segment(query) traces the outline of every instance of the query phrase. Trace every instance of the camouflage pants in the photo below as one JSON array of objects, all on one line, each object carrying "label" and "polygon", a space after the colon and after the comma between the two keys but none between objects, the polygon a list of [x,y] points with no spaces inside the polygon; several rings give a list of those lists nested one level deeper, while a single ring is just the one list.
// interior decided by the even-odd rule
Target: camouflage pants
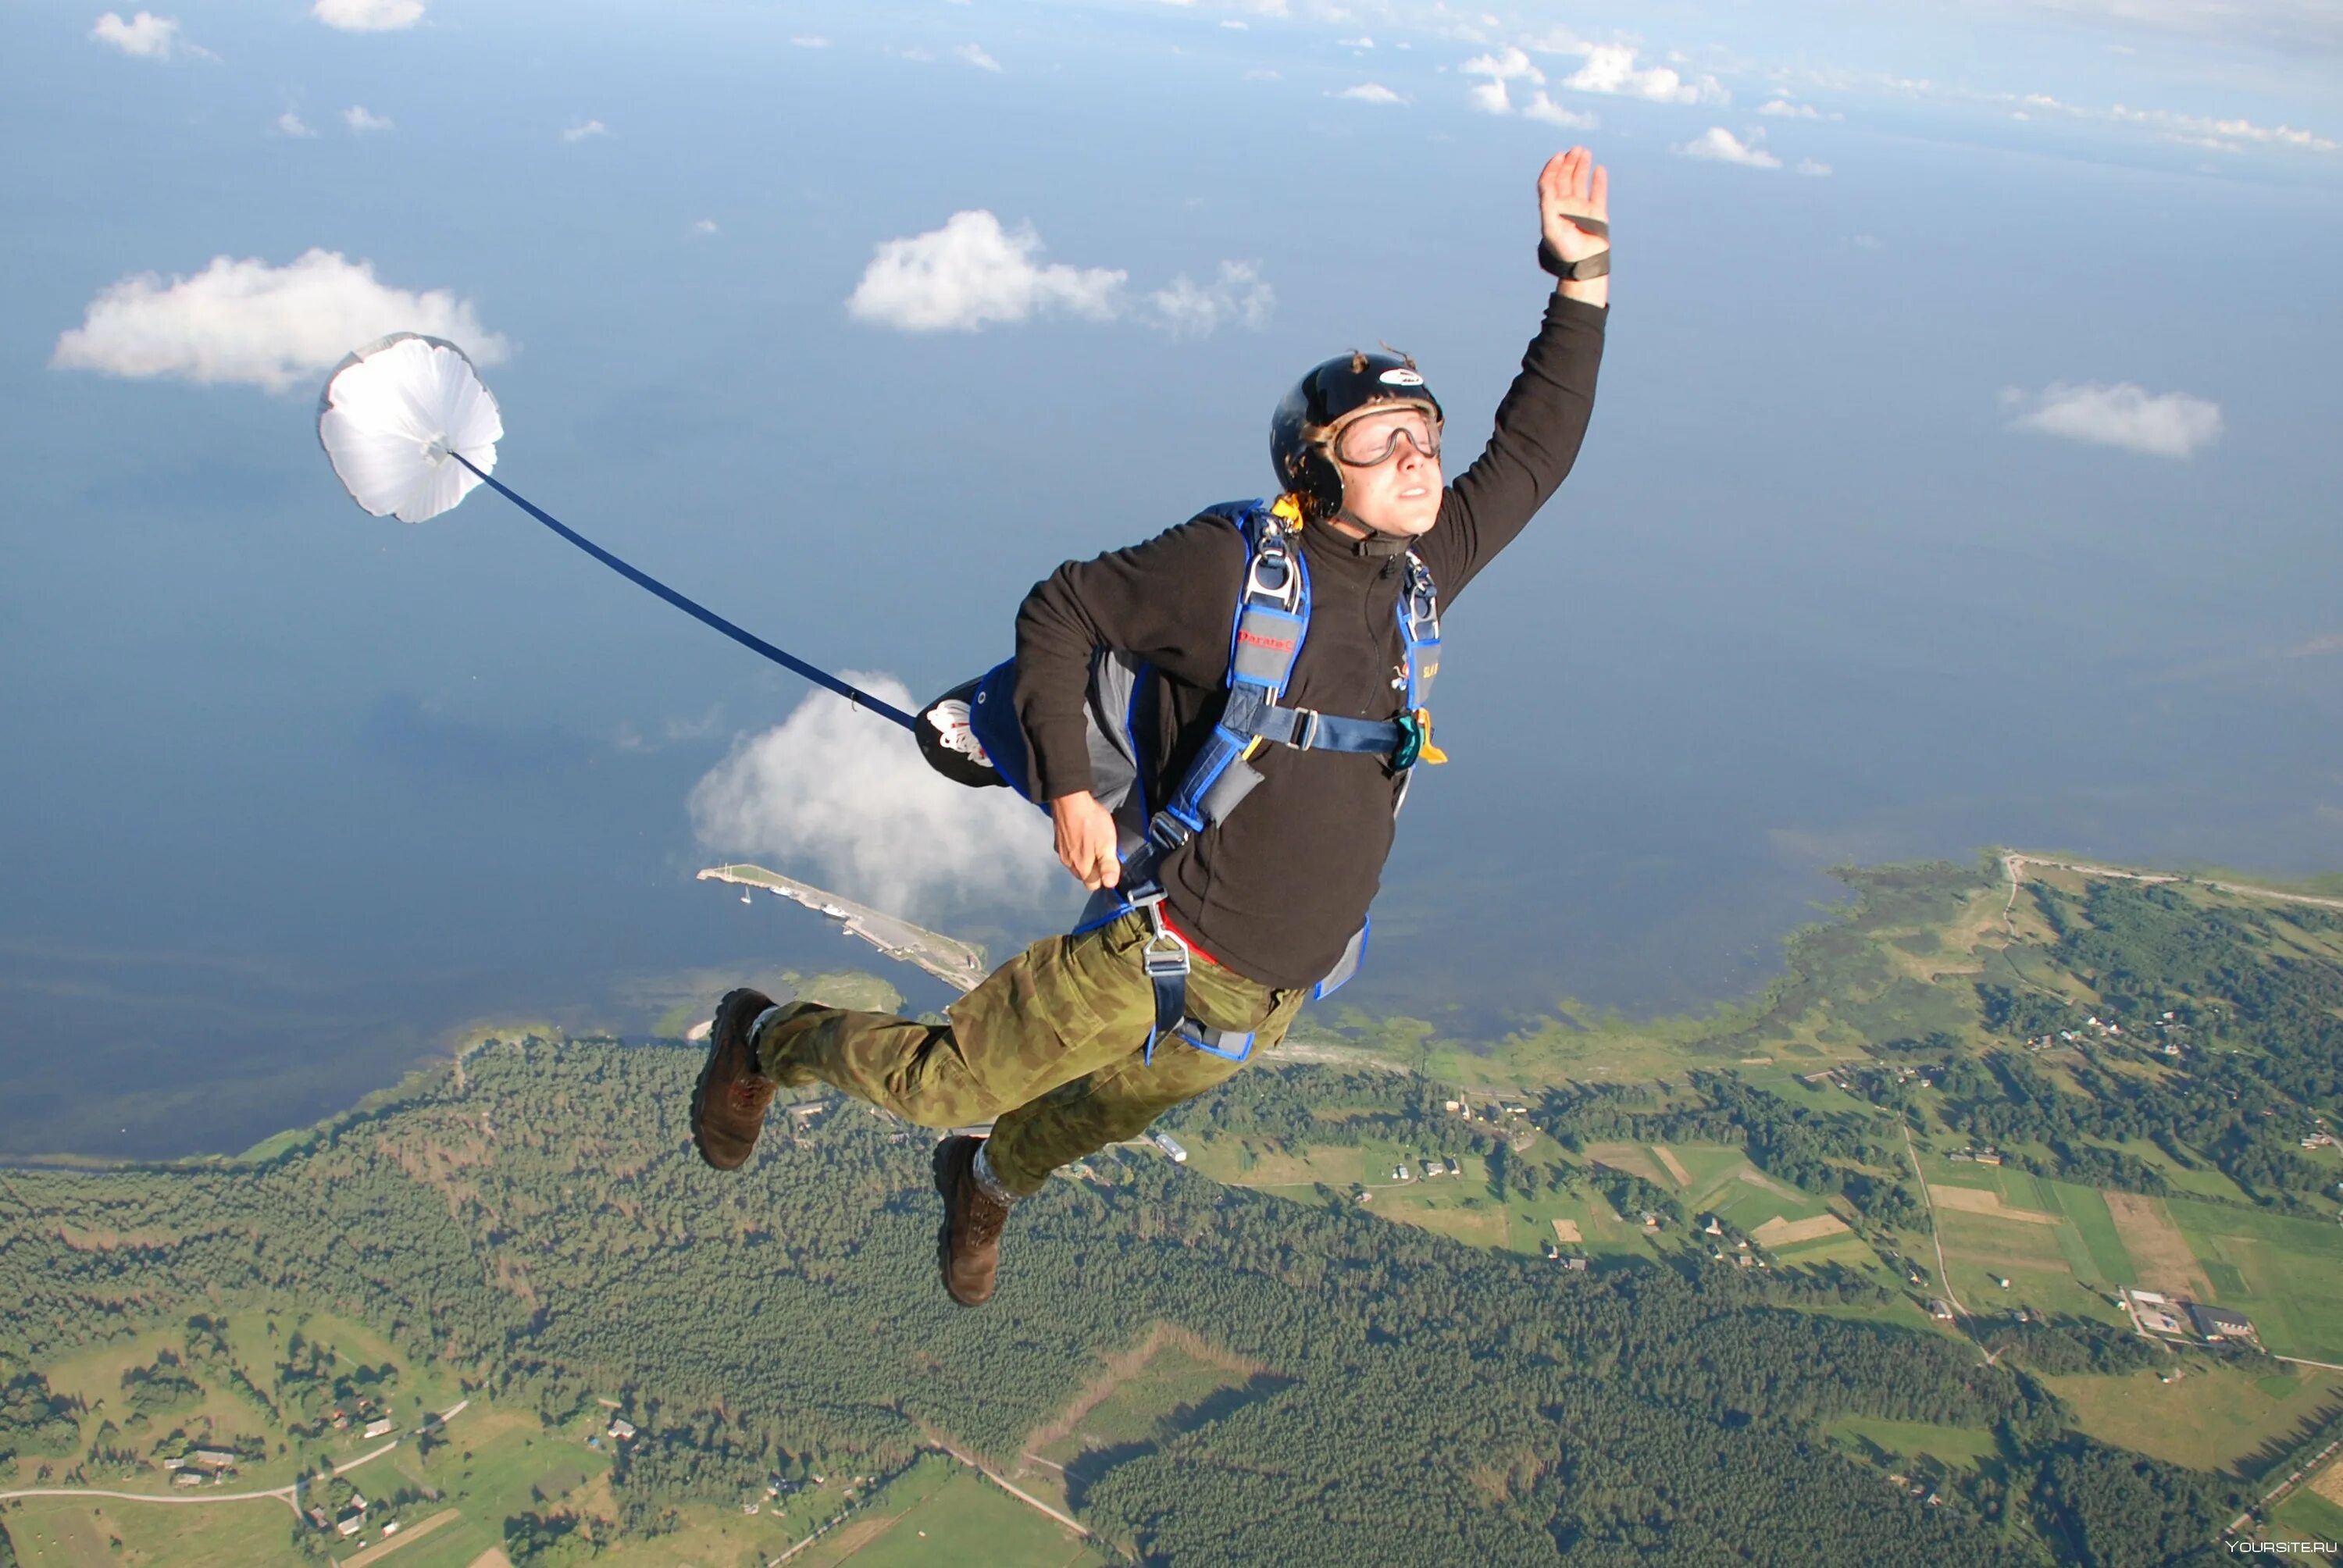
[{"label": "camouflage pants", "polygon": [[[1144,1131],[1163,1111],[1212,1089],[1241,1066],[1175,1040],[1160,1042],[1149,1062],[1144,1050],[1153,1015],[1152,990],[1141,965],[1149,923],[1134,912],[1093,931],[1036,942],[948,1009],[949,1024],[933,1026],[893,1015],[824,1008],[774,1019],[755,1043],[765,1072],[799,1087],[818,1080],[920,1125],[947,1128],[996,1118],[988,1157],[997,1179],[1014,1193],[1038,1192],[1052,1169]],[[1256,1053],[1277,1045],[1308,993],[1270,989],[1199,958],[1188,981],[1188,1013],[1207,1027],[1254,1032]]]}]

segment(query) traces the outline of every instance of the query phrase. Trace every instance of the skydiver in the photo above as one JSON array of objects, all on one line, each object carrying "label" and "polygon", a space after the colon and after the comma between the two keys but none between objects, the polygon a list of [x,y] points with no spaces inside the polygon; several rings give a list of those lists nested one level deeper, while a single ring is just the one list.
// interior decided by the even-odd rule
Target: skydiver
[{"label": "skydiver", "polygon": [[[945,1211],[938,1253],[945,1290],[962,1306],[980,1306],[994,1292],[1000,1232],[1016,1200],[1040,1191],[1053,1169],[1143,1131],[1165,1111],[1208,1091],[1282,1038],[1304,1001],[1363,930],[1413,764],[1430,759],[1429,716],[1406,708],[1418,664],[1431,676],[1405,614],[1421,560],[1443,609],[1526,525],[1572,468],[1591,414],[1608,311],[1607,173],[1582,146],[1551,158],[1537,176],[1542,266],[1558,279],[1484,450],[1454,484],[1443,486],[1441,405],[1403,356],[1349,353],[1314,367],[1282,401],[1272,423],[1272,452],[1313,606],[1273,709],[1292,732],[1243,752],[1258,779],[1235,808],[1151,862],[1161,900],[1031,946],[950,1007],[945,1025],[731,991],[718,1005],[690,1116],[695,1144],[711,1167],[735,1170],[749,1159],[774,1093],[820,1081],[920,1125],[948,1129],[997,1118],[989,1137],[951,1136],[938,1143],[933,1170]],[[1163,695],[1141,766],[1144,799],[1174,795],[1231,701],[1233,630],[1260,643],[1242,617],[1257,549],[1226,515],[1207,513],[1134,547],[1061,566],[1027,596],[1018,615],[1009,765],[1052,817],[1058,859],[1095,896],[1118,897],[1129,837],[1097,795],[1088,724],[1095,654],[1120,649],[1158,671]],[[1185,966],[1184,1030],[1159,1040],[1161,1005],[1150,960],[1171,947]],[[1309,742],[1344,728],[1397,737],[1373,755]],[[1206,1039],[1245,1040],[1242,1052],[1209,1048]]]}]

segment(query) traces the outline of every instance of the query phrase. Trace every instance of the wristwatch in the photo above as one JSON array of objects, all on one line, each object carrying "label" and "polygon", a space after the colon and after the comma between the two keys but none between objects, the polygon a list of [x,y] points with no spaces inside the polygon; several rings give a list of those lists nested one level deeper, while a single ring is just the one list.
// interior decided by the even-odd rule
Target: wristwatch
[{"label": "wristwatch", "polygon": [[[1542,236],[1539,245],[1538,260],[1543,270],[1563,281],[1583,281],[1606,276],[1610,270],[1611,253],[1609,247],[1574,263],[1564,260]],[[1569,220],[1583,232],[1604,238],[1608,237],[1608,224],[1604,220],[1573,217]]]}]

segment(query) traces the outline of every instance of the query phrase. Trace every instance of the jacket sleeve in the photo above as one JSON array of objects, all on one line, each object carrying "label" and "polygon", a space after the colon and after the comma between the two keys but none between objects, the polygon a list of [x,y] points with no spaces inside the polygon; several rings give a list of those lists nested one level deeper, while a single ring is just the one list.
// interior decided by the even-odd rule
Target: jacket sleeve
[{"label": "jacket sleeve", "polygon": [[1091,788],[1085,711],[1092,653],[1104,648],[1131,653],[1178,679],[1212,689],[1226,682],[1229,649],[1245,554],[1242,535],[1221,518],[1201,517],[1137,546],[1061,566],[1028,593],[1016,618],[1017,667],[1013,701],[1030,752],[1028,773],[1037,799],[1044,802]]},{"label": "jacket sleeve", "polygon": [[1544,321],[1496,414],[1494,430],[1484,450],[1448,489],[1436,524],[1417,547],[1433,575],[1445,607],[1496,554],[1517,537],[1573,467],[1591,417],[1608,310],[1555,294],[1549,297]]}]

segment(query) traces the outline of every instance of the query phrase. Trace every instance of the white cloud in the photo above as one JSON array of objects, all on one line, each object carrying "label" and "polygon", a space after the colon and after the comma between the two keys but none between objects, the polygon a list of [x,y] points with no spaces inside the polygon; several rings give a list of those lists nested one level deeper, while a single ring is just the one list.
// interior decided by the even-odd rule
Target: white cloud
[{"label": "white cloud", "polygon": [[997,60],[980,46],[973,43],[959,45],[953,52],[962,61],[977,68],[996,73],[1001,72],[1003,68]]},{"label": "white cloud", "polygon": [[1463,74],[1489,75],[1499,81],[1525,80],[1536,85],[1543,85],[1546,78],[1521,47],[1509,46],[1502,51],[1480,55],[1468,60],[1459,68]]},{"label": "white cloud", "polygon": [[1588,47],[1584,65],[1562,83],[1564,87],[1583,92],[1644,98],[1656,102],[1723,104],[1730,101],[1729,95],[1711,76],[1689,83],[1669,66],[1636,67],[1634,47],[1620,45],[1598,45]]},{"label": "white cloud", "polygon": [[1407,100],[1396,92],[1380,84],[1370,82],[1349,87],[1333,95],[1345,99],[1382,105],[1404,105]]},{"label": "white cloud", "polygon": [[1570,128],[1592,128],[1599,126],[1599,118],[1594,113],[1574,111],[1553,101],[1543,89],[1535,92],[1522,109],[1523,116],[1532,119]]},{"label": "white cloud", "polygon": [[1469,59],[1459,69],[1464,75],[1489,77],[1468,89],[1468,104],[1483,112],[1502,116],[1512,113],[1508,82],[1518,79],[1542,85],[1545,77],[1519,47],[1508,47],[1501,53],[1487,54]]},{"label": "white cloud", "polygon": [[103,14],[91,30],[90,37],[132,56],[164,60],[186,46],[177,21],[140,10],[128,22],[113,11]]},{"label": "white cloud", "polygon": [[849,314],[857,319],[905,331],[979,330],[991,323],[1019,323],[1036,314],[1063,312],[1091,320],[1111,319],[1118,310],[1118,295],[1128,276],[1122,270],[1036,263],[1043,243],[1030,226],[1008,232],[991,212],[980,209],[957,212],[939,230],[881,242],[848,303]]},{"label": "white cloud", "polygon": [[1817,177],[1829,176],[1833,172],[1831,166],[1810,157],[1801,159],[1795,167],[1795,172],[1801,176]]},{"label": "white cloud", "polygon": [[201,273],[167,281],[153,272],[125,277],[101,292],[87,307],[84,324],[59,336],[51,366],[136,378],[170,377],[206,384],[241,383],[284,391],[329,368],[355,347],[399,329],[452,339],[483,365],[501,361],[508,349],[504,338],[483,328],[472,306],[444,288],[416,293],[381,284],[368,262],[350,262],[338,254],[314,248],[283,267],[219,256]]},{"label": "white cloud", "polygon": [[374,115],[362,106],[353,106],[344,112],[345,122],[355,135],[388,130],[394,127],[394,123],[389,117]]},{"label": "white cloud", "polygon": [[1363,36],[1355,38],[1338,40],[1340,46],[1363,50],[1373,50],[1375,46],[1373,39],[1370,36]]},{"label": "white cloud", "polygon": [[1226,323],[1236,322],[1255,332],[1266,327],[1274,307],[1274,290],[1260,277],[1257,263],[1223,261],[1212,286],[1198,286],[1182,273],[1167,288],[1152,293],[1148,299],[1158,324],[1176,337],[1206,336]]},{"label": "white cloud", "polygon": [[1758,133],[1754,133],[1752,143],[1745,143],[1723,127],[1714,126],[1677,150],[1684,156],[1695,158],[1731,163],[1754,167],[1775,169],[1782,167],[1780,158],[1753,144]]},{"label": "white cloud", "polygon": [[279,116],[276,123],[276,128],[278,134],[290,138],[312,138],[317,135],[299,116],[297,111],[289,108]]},{"label": "white cloud", "polygon": [[610,135],[608,128],[599,119],[591,118],[570,125],[561,132],[562,140],[574,144],[588,138]]},{"label": "white cloud", "polygon": [[1762,105],[1757,111],[1760,115],[1815,120],[1822,118],[1821,113],[1811,105],[1793,103],[1784,98],[1775,98]]},{"label": "white cloud", "polygon": [[797,35],[789,40],[795,46],[810,49],[823,49],[830,46],[830,41],[826,37],[815,35]]},{"label": "white cloud", "polygon": [[711,218],[701,218],[691,225],[691,232],[696,235],[711,236],[719,232],[719,227],[717,222]]},{"label": "white cloud", "polygon": [[1503,79],[1492,79],[1475,85],[1468,89],[1467,101],[1473,108],[1493,115],[1503,116],[1511,112],[1508,88]]},{"label": "white cloud", "polygon": [[[713,851],[807,866],[823,884],[881,910],[910,915],[978,896],[1033,900],[1052,888],[1057,869],[1046,819],[1007,789],[975,789],[950,782],[931,770],[894,726],[824,690],[809,697],[778,728],[745,739],[692,789],[688,804],[698,838]],[[916,703],[900,682],[883,676],[849,674],[851,682],[908,710]]]},{"label": "white cloud", "polygon": [[2009,427],[2184,460],[2217,441],[2225,427],[2218,404],[2177,391],[2152,396],[2137,384],[2127,382],[2108,386],[2053,383],[2036,395],[2008,387],[2000,396],[2005,407],[2017,410]]},{"label": "white cloud", "polygon": [[316,0],[312,14],[321,22],[342,31],[366,32],[399,30],[414,26],[422,19],[426,8],[421,0]]},{"label": "white cloud", "polygon": [[1872,252],[1884,251],[1886,247],[1885,242],[1877,236],[1867,233],[1861,233],[1853,236],[1852,243],[1858,248]]}]

